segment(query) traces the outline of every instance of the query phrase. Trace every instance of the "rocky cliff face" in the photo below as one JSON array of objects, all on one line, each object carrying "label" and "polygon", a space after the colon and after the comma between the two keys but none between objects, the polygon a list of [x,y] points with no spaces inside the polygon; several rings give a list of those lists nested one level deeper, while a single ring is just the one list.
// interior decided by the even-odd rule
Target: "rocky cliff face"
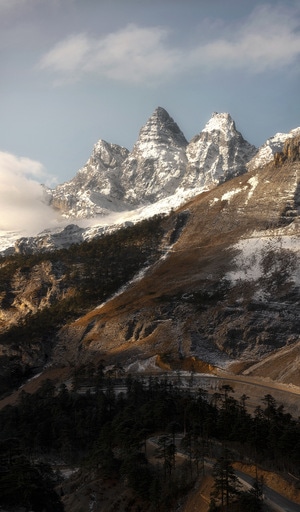
[{"label": "rocky cliff face", "polygon": [[187,145],[187,141],[176,123],[163,108],[158,107],[140,132],[138,140],[134,146],[123,167],[121,181],[122,186],[125,191],[125,198],[130,204],[139,205],[148,202],[152,203],[173,194],[180,185],[184,176],[187,164],[187,160],[185,149]]},{"label": "rocky cliff face", "polygon": [[129,151],[125,148],[99,140],[95,145],[91,156],[85,166],[79,170],[75,177],[70,181],[61,185],[57,186],[55,190],[48,190],[49,203],[68,217],[90,217],[99,214],[104,214],[111,210],[111,203],[113,202],[115,210],[124,209],[122,202],[124,195],[124,191],[120,183],[121,167],[128,155]]},{"label": "rocky cliff face", "polygon": [[233,120],[229,114],[225,113],[214,113],[212,117],[206,125],[202,132],[191,140],[187,148],[187,153],[188,165],[186,175],[183,181],[184,185],[210,188],[231,178],[241,174],[246,171],[246,165],[258,150],[255,147],[244,140],[240,132],[237,131]]},{"label": "rocky cliff face", "polygon": [[0,298],[0,328],[2,333],[12,325],[17,323],[28,315],[31,315],[59,301],[71,293],[66,277],[66,270],[63,264],[54,264],[49,261],[42,261],[41,263],[31,266],[25,266],[17,268],[11,280],[7,282],[6,289],[1,291]]}]

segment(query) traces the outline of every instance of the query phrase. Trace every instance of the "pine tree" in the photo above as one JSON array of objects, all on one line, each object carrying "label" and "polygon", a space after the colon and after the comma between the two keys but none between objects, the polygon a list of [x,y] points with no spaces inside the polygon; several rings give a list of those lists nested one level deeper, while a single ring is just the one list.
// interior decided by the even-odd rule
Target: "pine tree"
[{"label": "pine tree", "polygon": [[232,502],[234,498],[238,496],[240,484],[232,466],[229,457],[228,451],[225,448],[223,455],[218,459],[213,468],[213,475],[215,479],[214,484],[214,489],[211,496],[212,500],[219,499],[221,503],[221,511],[228,511],[230,503]]}]

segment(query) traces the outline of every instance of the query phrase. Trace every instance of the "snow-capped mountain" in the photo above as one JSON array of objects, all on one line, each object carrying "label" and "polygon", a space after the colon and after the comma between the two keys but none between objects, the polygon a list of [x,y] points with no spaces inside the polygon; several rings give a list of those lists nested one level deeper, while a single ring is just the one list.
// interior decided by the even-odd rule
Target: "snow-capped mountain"
[{"label": "snow-capped mountain", "polygon": [[140,131],[138,139],[131,152],[119,146],[101,140],[95,145],[91,158],[72,180],[48,191],[50,204],[59,209],[68,218],[84,218],[111,212],[128,210],[147,204],[152,204],[160,200],[173,195],[180,191],[192,188],[195,195],[205,187],[210,188],[227,179],[246,171],[246,165],[256,152],[256,148],[244,140],[242,136],[236,129],[235,124],[230,115],[214,113],[202,132],[193,138],[189,144],[184,135],[176,123],[163,108],[158,107]]},{"label": "snow-capped mountain", "polygon": [[[46,363],[61,366],[82,364],[106,357],[109,363],[121,362],[129,367],[135,363],[168,364],[170,369],[190,364],[213,371],[217,368],[263,375],[268,364],[272,365],[272,378],[299,386],[299,369],[294,360],[299,347],[300,253],[299,249],[300,201],[299,186],[300,140],[299,136],[287,137],[281,152],[276,154],[268,164],[245,172],[245,157],[242,172],[231,179],[219,174],[217,162],[214,168],[222,183],[195,196],[197,188],[179,186],[174,194],[142,207],[125,211],[102,217],[105,221],[85,228],[71,224],[61,233],[46,233],[37,239],[23,239],[16,244],[23,257],[4,260],[1,267],[0,324],[4,333],[0,347],[4,371],[17,364],[21,369],[43,367]],[[224,146],[236,135],[233,123],[228,115],[213,115],[200,144],[207,144],[216,137]],[[124,151],[105,185],[125,204],[121,180],[130,155]],[[146,216],[153,219],[96,241],[97,235],[111,229],[112,222],[117,230],[123,222],[133,223]],[[181,133],[175,128],[174,153],[176,162],[181,162],[182,146],[188,151]],[[79,242],[94,237],[92,244],[81,244],[66,251],[42,254],[45,249],[66,247],[75,241]],[[105,175],[111,167],[102,168],[104,156],[97,158],[95,154],[90,162],[93,169],[98,166]],[[168,216],[154,217],[154,213],[170,210],[170,203],[175,208]],[[153,148],[158,142],[156,128],[152,127],[151,142]],[[275,367],[270,358],[283,353],[282,365],[277,362]],[[161,155],[153,149],[153,170]],[[106,159],[110,163],[112,148],[108,144]],[[25,254],[35,251],[42,253],[27,258]],[[89,169],[84,169],[84,180],[90,176]],[[13,326],[18,326],[20,335],[14,335]],[[172,135],[166,130],[168,140]],[[235,162],[231,156],[226,161]]]},{"label": "snow-capped mountain", "polygon": [[68,246],[119,228],[127,222],[133,223],[160,213],[167,213],[173,208],[178,207],[205,190],[209,190],[230,179],[262,166],[271,161],[277,151],[281,151],[286,140],[300,133],[299,127],[286,134],[280,133],[271,138],[258,150],[243,138],[242,134],[237,130],[234,122],[229,113],[214,113],[201,132],[188,142],[177,124],[163,108],[158,107],[141,129],[137,140],[131,152],[127,149],[118,145],[109,143],[101,139],[95,144],[92,153],[85,166],[79,170],[73,179],[52,189],[44,189],[45,201],[61,214],[65,220],[54,227],[45,226],[45,231],[29,237],[21,234],[0,232],[0,250],[2,254],[25,253],[49,250]]}]

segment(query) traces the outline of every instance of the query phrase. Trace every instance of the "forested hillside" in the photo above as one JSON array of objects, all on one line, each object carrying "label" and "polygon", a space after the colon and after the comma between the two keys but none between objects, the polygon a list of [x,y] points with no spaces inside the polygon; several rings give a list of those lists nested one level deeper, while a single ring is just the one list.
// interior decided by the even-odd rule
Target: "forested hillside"
[{"label": "forested hillside", "polygon": [[157,216],[133,226],[121,229],[111,234],[62,250],[39,254],[13,256],[0,260],[0,324],[2,328],[0,343],[2,355],[0,359],[0,395],[17,385],[34,370],[44,365],[50,357],[55,340],[55,336],[60,327],[80,315],[103,302],[131,280],[140,270],[154,262],[160,256],[160,243],[163,235],[162,222],[163,217]]},{"label": "forested hillside", "polygon": [[[90,481],[98,482],[91,501],[105,505],[107,482],[113,482],[117,490],[122,482],[122,494],[114,493],[114,501],[107,510],[130,511],[153,511],[168,512],[190,490],[197,478],[206,472],[205,459],[216,461],[213,470],[215,482],[211,505],[216,512],[221,501],[228,502],[228,512],[236,501],[249,512],[262,510],[262,481],[255,481],[251,492],[244,492],[237,483],[231,463],[235,460],[246,460],[272,470],[288,472],[299,478],[300,440],[300,426],[271,395],[265,395],[252,417],[247,410],[247,396],[235,397],[233,389],[227,384],[211,396],[201,388],[196,392],[191,389],[182,390],[180,381],[173,383],[164,378],[150,378],[146,381],[120,377],[121,367],[105,373],[103,364],[78,367],[70,388],[63,385],[57,388],[47,380],[34,396],[23,392],[17,406],[4,408],[0,414],[2,428],[0,436],[0,489],[2,493],[1,504],[11,511],[15,505],[23,505],[35,511],[56,512],[60,510],[59,497],[55,498],[54,487],[61,496],[68,511],[79,512],[80,487]],[[59,475],[52,472],[62,466],[75,467],[80,471],[75,489]],[[148,452],[146,440],[155,436],[156,446],[154,460]],[[115,387],[124,386],[124,393],[116,394]],[[179,464],[177,452],[185,454]],[[18,478],[26,471],[26,479]],[[52,469],[44,463],[51,463]]]}]

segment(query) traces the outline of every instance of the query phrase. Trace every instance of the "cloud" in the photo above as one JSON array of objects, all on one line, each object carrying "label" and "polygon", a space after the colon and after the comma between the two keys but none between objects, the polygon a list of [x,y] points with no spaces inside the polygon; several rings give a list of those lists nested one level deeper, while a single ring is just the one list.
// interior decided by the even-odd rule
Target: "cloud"
[{"label": "cloud", "polygon": [[202,64],[210,68],[218,66],[222,68],[236,69],[241,68],[253,73],[258,73],[273,69],[282,68],[293,63],[300,57],[299,11],[287,10],[280,7],[274,8],[265,4],[255,9],[251,15],[242,25],[237,27],[224,37],[216,38],[193,49],[190,54],[190,62]]},{"label": "cloud", "polygon": [[[171,79],[175,76],[195,71],[210,71],[222,68],[247,70],[252,73],[260,73],[273,69],[281,69],[294,63],[300,56],[299,10],[267,5],[262,5],[254,10],[248,18],[230,25],[223,22],[204,20],[198,34],[198,40],[194,37],[192,46],[186,41],[186,45],[172,46],[171,41],[176,36],[165,27],[141,27],[131,24],[116,32],[97,38],[84,33],[73,35],[58,43],[42,57],[39,63],[40,69],[54,72],[59,77],[59,81],[78,80],[87,75],[96,75],[101,77],[134,84],[145,83],[152,84]],[[202,40],[201,34],[206,34]],[[211,28],[210,34],[207,28]]]},{"label": "cloud", "polygon": [[165,44],[168,33],[166,29],[157,27],[143,28],[130,24],[118,32],[109,34],[102,38],[92,38],[85,34],[79,34],[71,36],[59,43],[42,58],[39,64],[40,69],[49,69],[60,74],[65,78],[71,78],[75,80],[86,74],[99,74],[107,78],[132,83],[140,83],[146,81],[156,81],[162,74],[174,72],[181,54],[178,50],[169,50]]},{"label": "cloud", "polygon": [[53,210],[44,202],[43,189],[38,181],[49,177],[41,163],[25,157],[18,157],[6,152],[0,152],[0,230],[13,231],[19,231],[25,234],[34,234],[55,222],[56,216]]},{"label": "cloud", "polygon": [[13,12],[15,12],[20,9],[26,8],[34,6],[44,0],[0,0],[0,12],[1,14],[5,14]]}]

